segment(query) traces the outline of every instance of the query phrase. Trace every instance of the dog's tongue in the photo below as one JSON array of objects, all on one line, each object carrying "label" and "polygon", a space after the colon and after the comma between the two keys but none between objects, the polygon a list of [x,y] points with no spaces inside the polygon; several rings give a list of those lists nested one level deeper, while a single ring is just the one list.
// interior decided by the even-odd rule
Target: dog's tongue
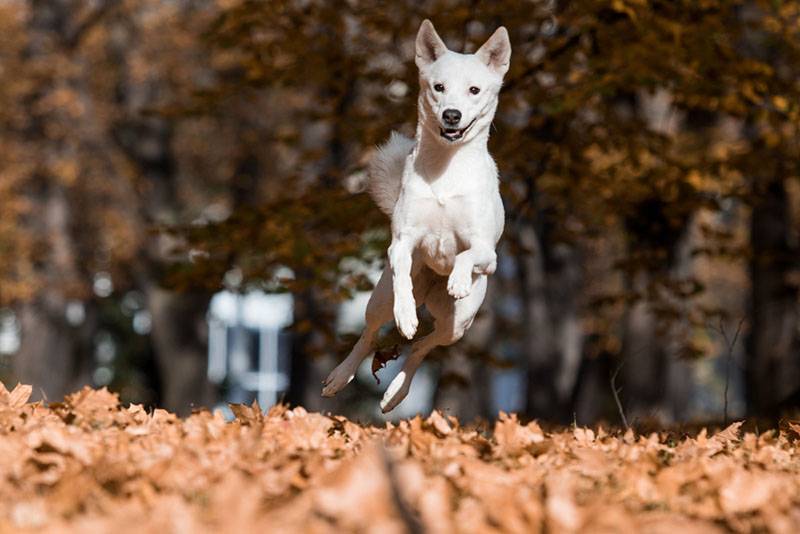
[{"label": "dog's tongue", "polygon": [[453,141],[460,138],[462,134],[462,130],[451,128],[441,128],[441,135],[448,140]]}]

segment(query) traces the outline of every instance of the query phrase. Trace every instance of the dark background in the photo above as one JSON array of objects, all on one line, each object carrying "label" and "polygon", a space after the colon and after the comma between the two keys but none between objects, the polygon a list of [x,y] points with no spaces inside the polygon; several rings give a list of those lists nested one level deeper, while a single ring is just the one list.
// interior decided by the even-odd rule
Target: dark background
[{"label": "dark background", "polygon": [[368,373],[335,400],[321,399],[319,382],[351,346],[353,333],[341,325],[342,304],[365,289],[386,253],[388,223],[362,191],[368,156],[393,128],[413,134],[417,87],[413,40],[421,20],[429,16],[451,49],[472,52],[502,23],[510,31],[513,53],[489,147],[499,165],[507,216],[498,269],[480,318],[461,343],[433,354],[416,390],[423,410],[441,406],[462,418],[495,417],[500,408],[555,422],[620,421],[614,390],[630,422],[654,418],[664,422],[778,415],[797,406],[800,378],[797,247],[800,194],[797,163],[800,80],[800,8],[796,2],[687,0],[429,2],[180,0],[15,0],[0,4],[0,344],[3,380],[32,383],[39,398],[56,399],[83,385],[107,385],[128,400],[184,412],[232,398],[230,384],[213,385],[207,380],[208,305],[217,290],[287,292],[293,296],[293,323],[285,333],[291,380],[281,397],[293,404],[373,419],[377,396]]}]

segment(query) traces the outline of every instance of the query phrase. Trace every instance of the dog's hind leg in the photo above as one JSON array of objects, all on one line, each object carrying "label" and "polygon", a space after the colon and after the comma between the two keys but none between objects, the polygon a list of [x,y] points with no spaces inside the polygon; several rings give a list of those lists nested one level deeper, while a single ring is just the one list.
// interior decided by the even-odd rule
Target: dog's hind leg
[{"label": "dog's hind leg", "polygon": [[329,375],[323,382],[322,396],[332,397],[351,382],[361,362],[373,352],[375,339],[381,326],[393,318],[393,294],[391,270],[387,267],[383,272],[370,297],[365,314],[365,327],[360,337],[349,354]]},{"label": "dog's hind leg", "polygon": [[448,294],[447,280],[441,277],[430,289],[425,300],[426,307],[434,318],[434,330],[427,336],[412,344],[411,352],[405,362],[401,371],[390,384],[381,401],[381,409],[385,414],[397,406],[407,395],[415,373],[424,359],[434,347],[449,345],[459,340],[471,325],[485,296],[487,285],[487,276],[475,274],[470,292],[465,298],[455,300]]},{"label": "dog's hind leg", "polygon": [[[365,327],[359,339],[346,359],[341,362],[329,375],[323,382],[322,396],[332,397],[352,381],[358,368],[363,360],[374,352],[374,346],[378,332],[381,326],[393,318],[393,303],[394,299],[391,269],[387,265],[374,289],[367,306],[365,316]],[[430,284],[430,273],[424,268],[416,273],[413,280],[415,301],[419,302],[424,299]]]}]

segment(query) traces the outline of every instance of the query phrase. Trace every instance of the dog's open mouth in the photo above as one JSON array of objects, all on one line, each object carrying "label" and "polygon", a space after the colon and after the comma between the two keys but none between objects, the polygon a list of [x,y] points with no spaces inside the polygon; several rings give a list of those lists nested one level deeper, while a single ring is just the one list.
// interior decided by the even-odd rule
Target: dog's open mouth
[{"label": "dog's open mouth", "polygon": [[452,128],[440,128],[440,135],[449,141],[453,142],[458,140],[462,138],[468,129],[472,126],[476,119],[474,119],[465,127],[460,129]]}]

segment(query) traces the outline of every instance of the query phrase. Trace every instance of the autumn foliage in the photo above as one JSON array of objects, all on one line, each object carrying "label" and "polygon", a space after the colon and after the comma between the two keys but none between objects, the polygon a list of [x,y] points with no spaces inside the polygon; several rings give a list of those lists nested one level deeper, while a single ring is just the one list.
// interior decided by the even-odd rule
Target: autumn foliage
[{"label": "autumn foliage", "polygon": [[678,528],[694,532],[771,530],[790,533],[800,517],[800,426],[789,423],[787,430],[743,434],[740,422],[711,435],[703,429],[695,438],[583,428],[545,432],[535,421],[523,425],[515,415],[502,415],[492,429],[459,426],[458,421],[439,412],[382,427],[362,426],[346,419],[278,405],[264,415],[256,406],[231,406],[236,417],[229,423],[217,412],[199,411],[184,420],[160,408],[150,413],[138,405],[122,406],[114,393],[86,388],[50,405],[27,402],[32,387],[20,385],[10,392],[0,385],[0,454],[3,476],[0,480],[0,532],[206,532],[225,531],[383,532],[426,531],[435,532],[630,531],[668,532]]}]

